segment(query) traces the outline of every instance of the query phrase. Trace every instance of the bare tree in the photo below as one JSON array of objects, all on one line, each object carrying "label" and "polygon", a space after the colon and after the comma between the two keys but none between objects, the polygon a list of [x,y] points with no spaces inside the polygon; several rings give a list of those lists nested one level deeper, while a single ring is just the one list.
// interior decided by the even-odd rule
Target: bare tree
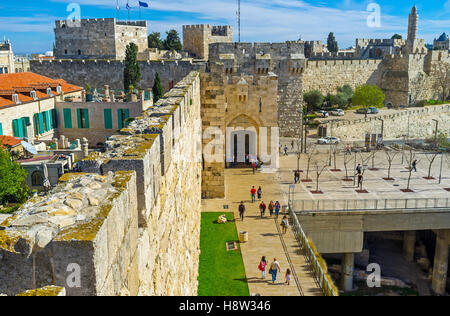
[{"label": "bare tree", "polygon": [[400,152],[394,151],[384,150],[388,164],[388,174],[387,178],[384,179],[387,180],[393,180],[395,179],[391,178],[391,171],[393,162],[395,158],[399,153]]},{"label": "bare tree", "polygon": [[337,144],[332,144],[330,147],[331,154],[333,158],[333,164],[334,168],[330,171],[341,171],[341,170],[337,168],[337,157],[340,150]]},{"label": "bare tree", "polygon": [[309,175],[311,164],[311,163],[314,157],[317,156],[318,153],[316,149],[316,146],[313,146],[310,151],[306,154],[307,160],[307,164],[306,179],[303,180],[303,182],[307,182],[312,181],[309,179]]},{"label": "bare tree", "polygon": [[369,169],[373,170],[377,170],[379,169],[375,168],[375,159],[377,152],[376,150],[372,150],[370,153],[370,156],[369,154],[371,161],[372,159],[372,167]]},{"label": "bare tree", "polygon": [[353,181],[349,179],[348,172],[348,167],[349,163],[353,160],[353,156],[352,155],[348,155],[345,151],[343,157],[343,162],[345,170],[346,175],[345,177],[345,181]]},{"label": "bare tree", "polygon": [[425,156],[429,162],[428,171],[428,176],[424,179],[430,180],[435,179],[431,176],[431,172],[432,166],[435,160],[440,153],[439,151],[432,151],[434,152],[426,153]]},{"label": "bare tree", "polygon": [[441,99],[442,101],[446,101],[447,97],[449,96],[450,84],[450,65],[449,63],[445,63],[441,62],[443,63],[436,63],[434,69],[436,81],[435,80],[436,89],[439,89],[441,93]]},{"label": "bare tree", "polygon": [[362,178],[359,185],[360,185],[359,189],[361,190],[359,191],[363,191],[364,176],[367,169],[367,165],[370,159],[371,159],[371,155],[369,155],[365,157],[362,152],[361,154],[360,152],[361,170],[361,174]]},{"label": "bare tree", "polygon": [[324,171],[328,166],[328,163],[323,160],[321,160],[317,158],[313,160],[313,164],[316,177],[316,189],[315,193],[319,193],[322,191],[319,191],[319,181],[320,177]]},{"label": "bare tree", "polygon": [[409,173],[408,178],[407,186],[406,190],[402,190],[408,192],[410,192],[411,191],[410,186],[412,175],[412,173],[414,169],[414,163],[417,164],[418,162],[416,158],[416,155],[413,149],[411,148],[407,154],[405,155],[405,159],[407,164],[407,168]]}]

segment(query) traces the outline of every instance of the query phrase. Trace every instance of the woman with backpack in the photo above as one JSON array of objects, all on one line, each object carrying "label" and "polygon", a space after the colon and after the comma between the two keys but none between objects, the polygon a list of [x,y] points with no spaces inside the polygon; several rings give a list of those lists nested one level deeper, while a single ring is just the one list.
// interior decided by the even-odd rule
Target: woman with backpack
[{"label": "woman with backpack", "polygon": [[271,216],[273,215],[274,211],[274,205],[273,201],[270,201],[270,203],[268,207],[270,215]]},{"label": "woman with backpack", "polygon": [[281,221],[282,230],[284,235],[286,234],[289,227],[289,221],[287,217],[288,216],[284,216],[282,222]]},{"label": "woman with backpack", "polygon": [[257,191],[257,195],[259,200],[263,199],[262,198],[262,189],[260,185]]},{"label": "woman with backpack", "polygon": [[261,271],[262,278],[263,280],[266,279],[267,262],[265,256],[263,256],[258,267],[259,271]]}]

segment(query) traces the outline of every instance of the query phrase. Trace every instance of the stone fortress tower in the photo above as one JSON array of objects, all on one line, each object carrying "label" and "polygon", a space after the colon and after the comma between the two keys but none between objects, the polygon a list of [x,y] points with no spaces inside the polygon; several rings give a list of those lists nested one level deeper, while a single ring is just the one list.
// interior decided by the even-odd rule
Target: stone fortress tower
[{"label": "stone fortress tower", "polygon": [[104,19],[84,19],[80,20],[80,25],[71,25],[64,21],[56,21],[54,30],[55,34],[55,47],[54,51],[56,59],[99,59],[122,60],[125,58],[125,54],[126,46],[133,41],[138,47],[138,52],[144,52],[148,47],[147,21],[118,21],[113,18],[106,18]]},{"label": "stone fortress tower", "polygon": [[190,53],[194,57],[198,59],[207,60],[209,59],[209,45],[215,43],[233,43],[233,28],[230,26],[222,26],[200,25],[183,25],[183,41],[184,49]]}]

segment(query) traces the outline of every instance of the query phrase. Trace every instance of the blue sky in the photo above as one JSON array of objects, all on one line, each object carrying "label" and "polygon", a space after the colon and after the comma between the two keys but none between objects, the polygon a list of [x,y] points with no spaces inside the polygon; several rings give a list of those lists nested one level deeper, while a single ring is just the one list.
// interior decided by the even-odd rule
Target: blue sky
[{"label": "blue sky", "polygon": [[[408,15],[412,6],[416,3],[420,13],[420,37],[430,42],[444,31],[450,34],[450,0],[435,0],[397,1],[379,0],[375,2],[381,7],[381,26],[376,28],[367,26],[368,11],[367,5],[375,1],[345,0],[315,1],[301,0],[242,0],[241,9],[242,22],[241,41],[260,42],[264,41],[279,42],[301,38],[305,40],[325,40],[329,32],[333,31],[341,47],[345,48],[354,44],[356,38],[390,38],[395,32],[406,36]],[[14,1],[0,0],[0,38],[6,37],[11,40],[16,53],[26,53],[43,52],[52,49],[54,20],[68,18],[67,6],[72,2],[81,5],[81,18],[97,18],[116,17],[116,0],[28,0]],[[218,25],[228,24],[235,27],[235,40],[237,40],[236,18],[237,0],[151,0],[149,9],[142,9],[142,18],[149,21],[149,32],[157,31],[163,33],[172,27],[180,31],[183,24],[202,24],[206,23]],[[128,0],[132,8],[131,19],[140,19],[137,7],[138,0]],[[126,0],[118,0],[121,7],[120,15],[121,19],[127,19]]]}]

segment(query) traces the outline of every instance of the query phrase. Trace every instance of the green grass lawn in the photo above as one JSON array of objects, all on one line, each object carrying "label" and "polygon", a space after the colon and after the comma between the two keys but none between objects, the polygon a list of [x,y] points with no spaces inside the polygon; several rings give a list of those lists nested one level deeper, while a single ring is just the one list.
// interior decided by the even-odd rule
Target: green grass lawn
[{"label": "green grass lawn", "polygon": [[[224,213],[202,213],[201,224],[201,233],[200,246],[201,250],[199,272],[199,288],[198,292],[199,296],[249,296],[249,291],[244,268],[242,256],[240,250],[232,251],[226,251],[226,242],[238,240],[237,230],[234,221],[223,224],[216,223],[218,217]],[[225,213],[228,220],[234,220],[233,213]]]}]

